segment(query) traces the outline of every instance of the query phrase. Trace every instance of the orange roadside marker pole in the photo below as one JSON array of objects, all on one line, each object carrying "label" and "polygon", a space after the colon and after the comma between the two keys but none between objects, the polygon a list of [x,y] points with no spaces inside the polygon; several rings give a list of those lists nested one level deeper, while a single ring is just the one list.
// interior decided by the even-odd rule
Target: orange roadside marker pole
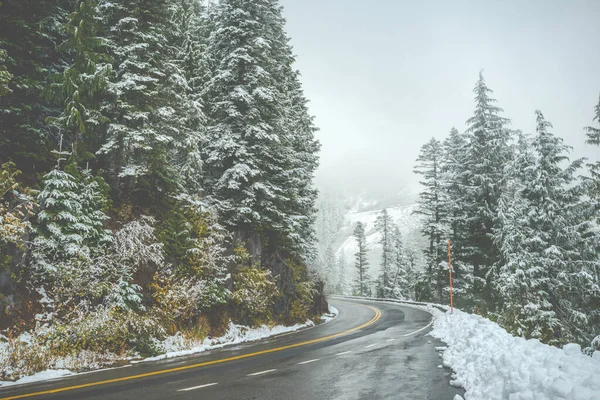
[{"label": "orange roadside marker pole", "polygon": [[453,313],[453,289],[452,274],[451,253],[451,244],[449,239],[448,241],[448,262],[449,274],[450,294],[450,301],[451,313]]}]

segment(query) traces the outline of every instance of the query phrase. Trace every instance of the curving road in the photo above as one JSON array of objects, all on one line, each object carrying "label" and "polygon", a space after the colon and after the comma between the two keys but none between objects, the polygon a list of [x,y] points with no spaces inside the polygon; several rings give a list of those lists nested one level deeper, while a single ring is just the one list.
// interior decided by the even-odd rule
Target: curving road
[{"label": "curving road", "polygon": [[0,400],[25,398],[36,399],[161,399],[276,399],[297,400],[320,399],[411,399],[452,400],[455,394],[465,394],[448,384],[451,372],[438,366],[442,361],[434,347],[443,345],[425,334],[430,330],[431,315],[423,311],[394,304],[332,298],[331,302],[339,311],[338,317],[328,323],[295,333],[282,335],[258,342],[229,347],[197,355],[132,365],[124,368],[101,371],[49,381],[0,389]]}]

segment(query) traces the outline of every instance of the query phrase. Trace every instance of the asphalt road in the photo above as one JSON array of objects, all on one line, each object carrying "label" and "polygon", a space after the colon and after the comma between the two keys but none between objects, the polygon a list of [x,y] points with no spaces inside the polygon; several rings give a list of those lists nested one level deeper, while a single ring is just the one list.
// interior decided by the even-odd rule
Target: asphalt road
[{"label": "asphalt road", "polygon": [[425,334],[430,330],[431,315],[423,311],[399,305],[352,300],[332,299],[331,303],[340,311],[338,317],[328,323],[295,333],[282,335],[255,343],[229,347],[197,355],[137,364],[123,368],[101,371],[48,381],[0,389],[0,400],[25,398],[36,399],[137,399],[141,400],[166,399],[275,399],[298,400],[321,399],[409,399],[452,400],[455,394],[465,394],[462,390],[449,386],[450,370],[438,367],[442,360],[434,348],[443,344]]}]

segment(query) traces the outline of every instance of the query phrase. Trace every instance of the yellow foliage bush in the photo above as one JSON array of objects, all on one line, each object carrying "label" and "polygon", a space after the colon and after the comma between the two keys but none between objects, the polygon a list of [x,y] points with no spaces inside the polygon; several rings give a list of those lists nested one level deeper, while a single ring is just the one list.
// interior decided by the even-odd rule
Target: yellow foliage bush
[{"label": "yellow foliage bush", "polygon": [[272,280],[270,271],[266,271],[258,268],[241,268],[234,276],[234,283],[235,289],[232,294],[232,299],[237,306],[241,322],[253,326],[272,323],[272,311],[271,309],[273,302],[279,293],[275,284]]}]

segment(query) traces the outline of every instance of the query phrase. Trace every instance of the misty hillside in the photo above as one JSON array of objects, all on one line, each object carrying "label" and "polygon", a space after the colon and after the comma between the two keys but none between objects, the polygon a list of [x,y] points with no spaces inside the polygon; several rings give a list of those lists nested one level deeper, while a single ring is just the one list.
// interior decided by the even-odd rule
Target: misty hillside
[{"label": "misty hillside", "polygon": [[[368,247],[372,251],[369,251],[368,256],[372,276],[377,276],[382,253],[381,246],[378,242],[380,238],[380,234],[376,231],[375,224],[376,219],[381,210],[373,210],[361,212],[350,212],[344,215],[342,226],[337,235],[333,243],[333,247],[336,257],[343,258],[348,265],[352,265],[357,248],[357,244],[352,232],[358,222],[362,222],[365,226]],[[404,239],[407,249],[412,249],[418,261],[417,265],[422,265],[421,260],[421,249],[425,248],[426,244],[420,232],[421,218],[413,213],[418,204],[405,205],[395,206],[387,208],[394,223],[397,224]],[[353,268],[346,269],[353,278],[355,272]]]}]

